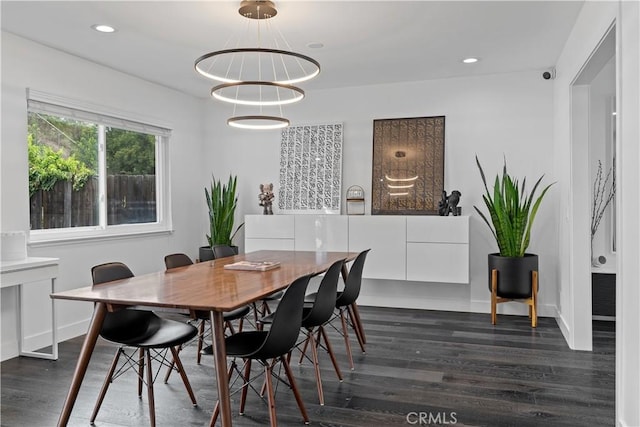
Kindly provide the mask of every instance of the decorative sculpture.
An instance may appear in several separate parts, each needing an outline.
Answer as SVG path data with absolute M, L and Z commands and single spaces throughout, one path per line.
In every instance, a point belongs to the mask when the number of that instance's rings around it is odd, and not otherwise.
M 273 183 L 267 184 L 260 184 L 260 193 L 258 196 L 260 201 L 259 206 L 263 206 L 263 215 L 273 215 L 272 206 L 273 201 L 274 197 L 273 188 Z
M 443 191 L 441 200 L 438 203 L 438 212 L 440 216 L 448 216 L 450 213 L 454 216 L 461 216 L 461 208 L 457 206 L 460 200 L 461 194 L 458 190 L 453 190 L 449 196 L 447 196 L 446 191 Z

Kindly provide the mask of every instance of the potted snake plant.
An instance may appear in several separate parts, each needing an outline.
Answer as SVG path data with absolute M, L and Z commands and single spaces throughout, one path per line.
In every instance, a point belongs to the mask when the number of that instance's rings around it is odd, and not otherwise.
M 538 272 L 538 255 L 526 252 L 530 242 L 532 226 L 542 200 L 553 183 L 545 187 L 534 201 L 535 194 L 542 180 L 543 175 L 536 181 L 530 193 L 526 192 L 526 177 L 520 186 L 518 179 L 509 175 L 505 158 L 502 175 L 496 175 L 492 190 L 488 187 L 484 172 L 477 156 L 476 161 L 485 189 L 483 199 L 489 214 L 489 218 L 475 206 L 474 207 L 491 231 L 500 252 L 488 254 L 489 278 L 489 289 L 492 290 L 492 272 L 497 269 L 497 296 L 506 299 L 522 299 L 531 297 L 533 284 L 532 271 Z
M 209 233 L 205 235 L 209 246 L 201 247 L 199 255 L 201 261 L 204 261 L 213 259 L 213 252 L 212 248 L 216 245 L 226 245 L 233 246 L 232 240 L 236 233 L 242 227 L 243 223 L 234 231 L 235 212 L 237 205 L 237 177 L 230 175 L 226 185 L 212 175 L 212 181 L 209 188 L 205 187 L 205 197 L 208 209 L 209 225 Z

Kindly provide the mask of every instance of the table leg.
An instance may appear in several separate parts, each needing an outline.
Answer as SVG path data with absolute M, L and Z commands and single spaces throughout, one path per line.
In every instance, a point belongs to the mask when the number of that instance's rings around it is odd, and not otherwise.
M 57 330 L 57 326 L 55 304 L 55 300 L 51 299 L 52 328 L 52 354 L 53 360 L 58 360 L 58 351 Z M 51 278 L 51 293 L 53 294 L 55 291 L 55 278 Z
M 225 427 L 232 427 L 229 387 L 227 373 L 226 356 L 226 352 L 224 334 L 224 324 L 223 313 L 218 311 L 212 311 L 210 315 L 212 328 L 212 338 L 214 353 L 218 396 L 222 426 Z M 213 416 L 210 425 L 213 426 Z
M 107 311 L 106 303 L 95 303 L 94 313 L 79 356 L 73 376 L 71 385 L 64 403 L 63 409 L 58 422 L 58 427 L 66 426 L 68 422 L 87 368 Z
M 51 360 L 58 360 L 57 330 L 55 304 L 55 300 L 51 298 L 51 328 L 52 348 L 51 353 L 47 353 L 38 351 L 31 351 L 25 350 L 25 340 L 23 326 L 25 323 L 25 315 L 23 293 L 23 288 L 24 284 L 17 285 L 17 299 L 18 297 L 17 308 L 19 314 L 17 334 L 18 334 L 19 355 L 22 356 L 46 359 Z M 55 293 L 55 278 L 51 278 L 51 293 Z

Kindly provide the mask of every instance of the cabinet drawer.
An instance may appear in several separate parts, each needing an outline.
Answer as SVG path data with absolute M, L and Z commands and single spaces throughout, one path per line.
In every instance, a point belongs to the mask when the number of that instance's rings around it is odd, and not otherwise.
M 407 216 L 407 242 L 462 243 L 469 243 L 469 216 L 448 216 L 444 217 L 438 216 L 415 217 Z

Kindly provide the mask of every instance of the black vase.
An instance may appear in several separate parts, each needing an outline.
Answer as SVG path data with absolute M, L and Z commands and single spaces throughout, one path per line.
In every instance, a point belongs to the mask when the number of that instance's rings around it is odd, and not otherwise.
M 491 282 L 492 270 L 496 269 L 498 272 L 498 277 L 497 296 L 512 299 L 522 299 L 532 297 L 532 271 L 538 271 L 538 255 L 525 253 L 523 257 L 504 257 L 499 255 L 499 253 L 488 254 L 488 279 L 489 289 L 491 292 Z

